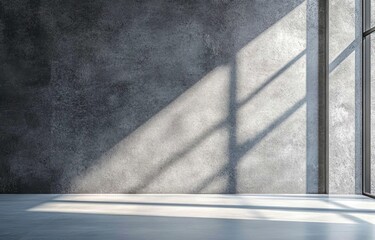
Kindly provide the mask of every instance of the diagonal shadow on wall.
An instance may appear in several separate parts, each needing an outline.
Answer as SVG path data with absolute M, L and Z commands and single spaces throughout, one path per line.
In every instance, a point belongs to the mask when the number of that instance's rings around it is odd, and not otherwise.
M 237 96 L 235 54 L 246 45 L 266 31 L 271 26 L 304 1 L 214 1 L 202 3 L 185 3 L 144 1 L 140 2 L 96 1 L 88 3 L 73 1 L 54 1 L 46 2 L 30 1 L 25 5 L 2 3 L 0 19 L 2 31 L 1 53 L 2 87 L 2 117 L 14 119 L 1 126 L 2 144 L 1 150 L 2 166 L 7 171 L 1 172 L 1 192 L 61 192 L 80 191 L 117 192 L 119 188 L 85 189 L 71 189 L 74 179 L 85 174 L 91 168 L 99 164 L 102 156 L 181 95 L 214 69 L 223 65 L 230 65 L 230 75 L 227 118 L 205 131 L 184 148 L 158 166 L 140 183 L 134 185 L 125 192 L 137 192 L 145 188 L 168 168 L 219 129 L 228 128 L 228 161 L 224 171 L 229 177 L 225 192 L 237 192 L 235 167 L 242 156 L 303 104 L 303 98 L 261 133 L 242 144 L 237 143 L 236 128 L 236 109 L 251 100 L 304 55 L 304 51 L 260 85 L 249 95 L 238 103 Z M 178 129 L 178 117 L 172 131 Z M 137 163 L 126 163 L 125 168 Z M 204 187 L 197 186 L 196 193 Z
M 225 175 L 229 172 L 233 173 L 230 181 L 228 181 L 227 192 L 235 192 L 236 187 L 236 177 L 234 173 L 237 163 L 243 155 L 259 142 L 286 119 L 302 106 L 305 101 L 305 98 L 299 101 L 254 138 L 238 146 L 236 142 L 236 113 L 239 108 L 249 102 L 279 76 L 305 55 L 305 51 L 303 51 L 296 56 L 265 81 L 242 101 L 237 104 L 236 95 L 236 73 L 235 59 L 233 62 L 231 69 L 231 76 L 229 109 L 230 110 L 227 118 L 208 129 L 196 138 L 183 149 L 170 157 L 164 162 L 160 168 L 148 174 L 140 184 L 133 187 L 130 192 L 140 192 L 161 175 L 179 161 L 192 150 L 201 144 L 202 142 L 213 134 L 218 130 L 224 128 L 228 128 L 230 138 L 228 146 L 228 150 L 229 156 L 228 163 L 224 166 L 212 176 L 211 176 L 195 188 L 194 192 L 198 193 L 212 181 L 217 177 L 221 175 Z

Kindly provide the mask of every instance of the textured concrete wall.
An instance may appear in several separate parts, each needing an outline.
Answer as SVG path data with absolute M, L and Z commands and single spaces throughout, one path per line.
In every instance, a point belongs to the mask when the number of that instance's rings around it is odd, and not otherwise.
M 371 117 L 370 130 L 370 147 L 371 151 L 370 162 L 370 182 L 371 180 L 370 187 L 370 193 L 375 194 L 375 93 L 375 67 L 373 67 L 375 62 L 375 47 L 374 40 L 375 38 L 373 33 L 367 37 L 370 41 L 370 87 L 371 94 L 370 105 Z M 375 0 L 370 0 L 370 27 L 374 27 L 375 23 L 374 8 L 375 10 Z
M 375 40 L 374 33 L 367 37 L 370 38 L 370 59 L 371 65 L 370 63 L 371 68 L 370 69 L 371 99 L 371 109 L 370 107 L 371 115 L 371 124 L 370 129 L 371 133 L 370 134 L 371 138 L 370 143 L 371 148 L 370 167 L 371 182 L 370 187 L 370 193 L 375 194 L 375 93 L 375 69 L 374 65 L 375 61 L 375 43 L 374 45 Z M 375 6 L 375 1 L 371 1 L 372 10 Z M 374 21 L 375 17 L 371 16 L 372 18 L 372 25 L 370 26 L 374 26 L 375 19 Z
M 329 109 L 330 113 L 329 120 L 330 149 L 329 154 L 329 188 L 331 193 L 361 193 L 362 169 L 362 138 L 361 128 L 362 120 L 362 107 L 361 60 L 362 28 L 361 5 L 361 0 L 330 0 L 329 42 L 330 76 L 329 80 L 330 88 Z
M 235 1 L 216 0 L 206 1 L 74 1 L 10 0 L 0 2 L 0 68 L 1 88 L 0 141 L 1 147 L 0 192 L 80 192 L 219 193 L 304 193 L 306 189 L 306 114 L 306 103 L 311 97 L 306 98 L 306 4 L 303 0 Z

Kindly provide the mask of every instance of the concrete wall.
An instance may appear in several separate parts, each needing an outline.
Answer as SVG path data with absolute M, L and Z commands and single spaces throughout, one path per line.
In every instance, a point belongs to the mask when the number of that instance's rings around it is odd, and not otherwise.
M 361 59 L 362 29 L 361 0 L 330 0 L 329 43 L 330 74 L 329 79 L 329 110 L 330 114 L 329 119 L 329 137 L 330 141 L 329 148 L 329 185 L 330 193 L 362 193 L 362 187 L 361 183 L 362 179 L 362 126 L 362 96 Z
M 375 139 L 375 86 L 375 69 L 374 65 L 375 61 L 375 40 L 374 33 L 367 37 L 370 38 L 370 61 L 371 65 L 370 72 L 371 97 L 371 105 L 370 109 L 371 113 L 371 124 L 370 129 L 371 133 L 370 134 L 371 138 L 370 143 L 371 148 L 370 165 L 370 172 L 371 178 L 370 193 L 375 194 Z M 371 19 L 371 27 L 373 27 L 375 22 L 375 18 L 372 14 Z M 375 1 L 373 0 L 371 2 L 371 9 L 374 9 L 375 5 Z
M 0 191 L 4 192 L 183 193 L 306 193 L 306 166 L 315 166 L 316 152 L 316 125 L 317 93 L 313 90 L 306 96 L 306 85 L 314 86 L 314 77 L 306 84 L 306 52 L 313 53 L 318 49 L 306 51 L 307 43 L 306 21 L 316 19 L 316 15 L 308 16 L 307 5 L 303 0 L 235 1 L 216 0 L 206 1 L 62 1 L 10 0 L 0 2 L 0 60 L 1 100 L 0 129 L 1 143 Z M 306 101 L 310 107 L 311 112 L 306 112 Z

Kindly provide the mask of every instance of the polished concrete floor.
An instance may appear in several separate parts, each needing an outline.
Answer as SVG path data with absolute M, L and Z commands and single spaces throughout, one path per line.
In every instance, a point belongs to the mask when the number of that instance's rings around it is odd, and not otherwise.
M 212 239 L 216 240 L 225 239 L 251 239 L 326 240 L 360 240 L 375 240 L 375 200 L 362 196 L 346 195 L 342 196 L 308 195 L 0 195 L 0 239 L 124 239 L 128 240 L 139 239 L 161 239 L 165 240 L 174 239 L 182 240 L 187 239 Z

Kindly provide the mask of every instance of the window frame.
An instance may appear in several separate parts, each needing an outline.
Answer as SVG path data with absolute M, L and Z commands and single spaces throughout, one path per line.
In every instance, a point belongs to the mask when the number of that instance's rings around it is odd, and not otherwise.
M 373 33 L 375 37 L 375 26 L 371 28 L 371 0 L 362 0 L 362 15 L 363 19 L 362 28 L 362 84 L 363 112 L 363 132 L 362 136 L 363 143 L 362 156 L 363 162 L 362 166 L 363 170 L 362 187 L 362 194 L 370 197 L 375 198 L 375 193 L 371 193 L 371 50 L 371 36 Z

